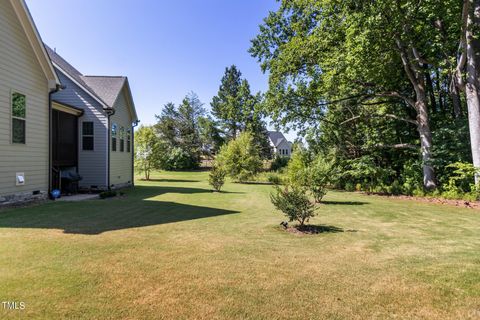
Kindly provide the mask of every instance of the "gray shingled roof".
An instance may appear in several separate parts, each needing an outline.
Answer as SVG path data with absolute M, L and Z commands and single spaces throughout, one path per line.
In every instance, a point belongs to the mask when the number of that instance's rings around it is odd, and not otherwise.
M 48 54 L 53 63 L 61 69 L 88 91 L 88 93 L 96 98 L 106 105 L 108 105 L 95 91 L 94 89 L 88 86 L 84 79 L 83 75 L 75 68 L 59 55 L 47 45 L 45 43 L 45 47 Z
M 62 71 L 68 75 L 83 87 L 87 92 L 89 94 L 97 99 L 109 108 L 114 108 L 114 104 L 118 96 L 125 85 L 127 86 L 130 97 L 132 111 L 135 120 L 138 119 L 136 112 L 127 77 L 121 76 L 85 76 L 49 47 L 45 44 L 44 44 L 48 54 L 53 63 L 59 67 Z
M 82 78 L 88 86 L 94 90 L 96 94 L 100 96 L 102 100 L 106 102 L 108 106 L 113 108 L 113 106 L 117 98 L 125 83 L 126 77 L 120 76 L 83 76 Z
M 275 131 L 269 131 L 268 134 L 271 141 L 276 148 L 283 140 L 287 141 L 287 140 L 281 132 Z

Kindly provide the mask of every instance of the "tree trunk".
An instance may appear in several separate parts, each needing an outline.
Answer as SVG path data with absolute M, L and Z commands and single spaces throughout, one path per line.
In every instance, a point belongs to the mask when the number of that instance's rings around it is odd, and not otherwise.
M 415 103 L 409 102 L 408 103 L 415 108 L 417 115 L 417 130 L 420 136 L 422 162 L 423 180 L 424 188 L 427 190 L 432 190 L 436 188 L 436 179 L 434 170 L 432 164 L 432 149 L 433 141 L 429 123 L 427 100 L 425 84 L 426 84 L 426 79 L 425 70 L 422 69 L 426 63 L 423 63 L 420 54 L 414 47 L 407 49 L 400 39 L 397 38 L 396 40 L 403 64 L 404 69 L 415 91 Z M 414 55 L 409 54 L 409 50 Z
M 435 89 L 438 94 L 438 107 L 440 112 L 443 113 L 444 113 L 445 109 L 444 98 L 444 96 L 441 84 L 442 80 L 440 76 L 440 73 L 438 69 L 439 68 L 435 69 L 435 77 L 436 81 L 435 82 Z
M 421 94 L 420 95 L 415 103 L 417 111 L 417 123 L 418 121 L 417 129 L 419 133 L 420 137 L 422 159 L 423 181 L 425 189 L 432 190 L 436 188 L 436 180 L 434 171 L 433 167 L 431 163 L 432 159 L 432 135 L 429 124 L 427 107 L 425 95 L 423 92 L 423 98 Z
M 438 111 L 437 108 L 435 93 L 433 85 L 433 82 L 430 75 L 429 71 L 427 70 L 425 73 L 425 77 L 428 90 L 428 91 L 432 113 L 436 113 Z
M 462 116 L 461 107 L 461 102 L 459 90 L 458 85 L 455 80 L 455 77 L 452 77 L 452 80 L 450 81 L 449 90 L 450 96 L 452 101 L 454 114 L 455 118 L 459 118 Z
M 468 116 L 473 164 L 476 168 L 480 168 L 480 85 L 479 81 L 480 73 L 479 67 L 480 44 L 480 40 L 474 38 L 475 31 L 480 27 L 480 0 L 470 0 L 470 5 L 466 30 L 466 82 L 465 87 L 468 112 Z M 477 185 L 480 181 L 480 177 L 477 173 L 475 177 L 475 182 Z
M 144 170 L 145 178 L 147 181 L 150 180 L 150 171 L 149 167 L 145 162 L 144 166 Z

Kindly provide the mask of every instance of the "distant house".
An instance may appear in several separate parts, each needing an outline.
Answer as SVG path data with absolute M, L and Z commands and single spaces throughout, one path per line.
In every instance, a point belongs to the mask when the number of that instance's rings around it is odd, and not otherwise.
M 86 189 L 98 189 L 117 188 L 132 185 L 134 177 L 133 170 L 133 128 L 138 120 L 133 99 L 127 78 L 122 76 L 85 76 L 53 50 L 45 46 L 63 86 L 62 90 L 52 94 L 54 118 L 54 126 L 58 124 L 57 128 L 53 128 L 54 136 L 53 169 L 57 172 L 74 169 L 81 176 L 80 187 Z M 61 124 L 70 121 L 73 125 L 65 126 Z M 55 139 L 57 132 L 61 133 L 59 140 Z
M 81 175 L 80 187 L 104 189 L 133 185 L 133 127 L 138 121 L 127 77 L 106 77 L 84 76 L 53 51 L 44 45 L 24 0 L 1 0 L 0 5 L 0 192 L 0 205 L 38 198 L 45 198 L 52 189 L 62 187 L 62 178 Z
M 282 133 L 277 131 L 270 131 L 268 132 L 269 140 L 270 144 L 275 155 L 285 157 L 290 157 L 292 153 L 292 143 L 288 141 Z

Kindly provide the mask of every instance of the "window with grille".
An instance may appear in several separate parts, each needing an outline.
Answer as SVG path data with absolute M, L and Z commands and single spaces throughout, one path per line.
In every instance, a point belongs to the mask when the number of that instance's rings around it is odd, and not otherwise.
M 127 152 L 131 152 L 131 131 L 129 128 L 127 131 Z
M 111 150 L 113 151 L 117 151 L 117 124 L 113 123 L 111 129 Z
M 94 150 L 94 126 L 93 122 L 89 121 L 86 121 L 82 123 L 82 150 L 89 151 L 90 151 Z
M 121 127 L 120 130 L 120 135 L 119 133 L 120 139 L 120 152 L 124 152 L 125 136 L 125 131 L 124 127 Z
M 20 93 L 14 92 L 11 97 L 12 117 L 12 143 L 17 144 L 26 144 L 26 96 Z

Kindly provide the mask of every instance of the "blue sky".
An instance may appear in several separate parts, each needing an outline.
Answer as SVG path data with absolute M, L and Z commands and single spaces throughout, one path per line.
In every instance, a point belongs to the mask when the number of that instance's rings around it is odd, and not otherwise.
M 44 41 L 84 74 L 89 75 L 125 75 L 129 77 L 138 113 L 142 123 L 151 124 L 155 122 L 154 115 L 160 113 L 164 104 L 171 101 L 178 104 L 189 91 L 195 91 L 208 108 L 211 100 L 217 92 L 225 67 L 235 63 L 250 83 L 253 91 L 265 91 L 267 87 L 267 76 L 262 74 L 258 62 L 247 53 L 252 38 L 257 34 L 259 25 L 268 12 L 277 8 L 279 3 L 273 0 L 112 0 L 26 0 L 29 8 Z

